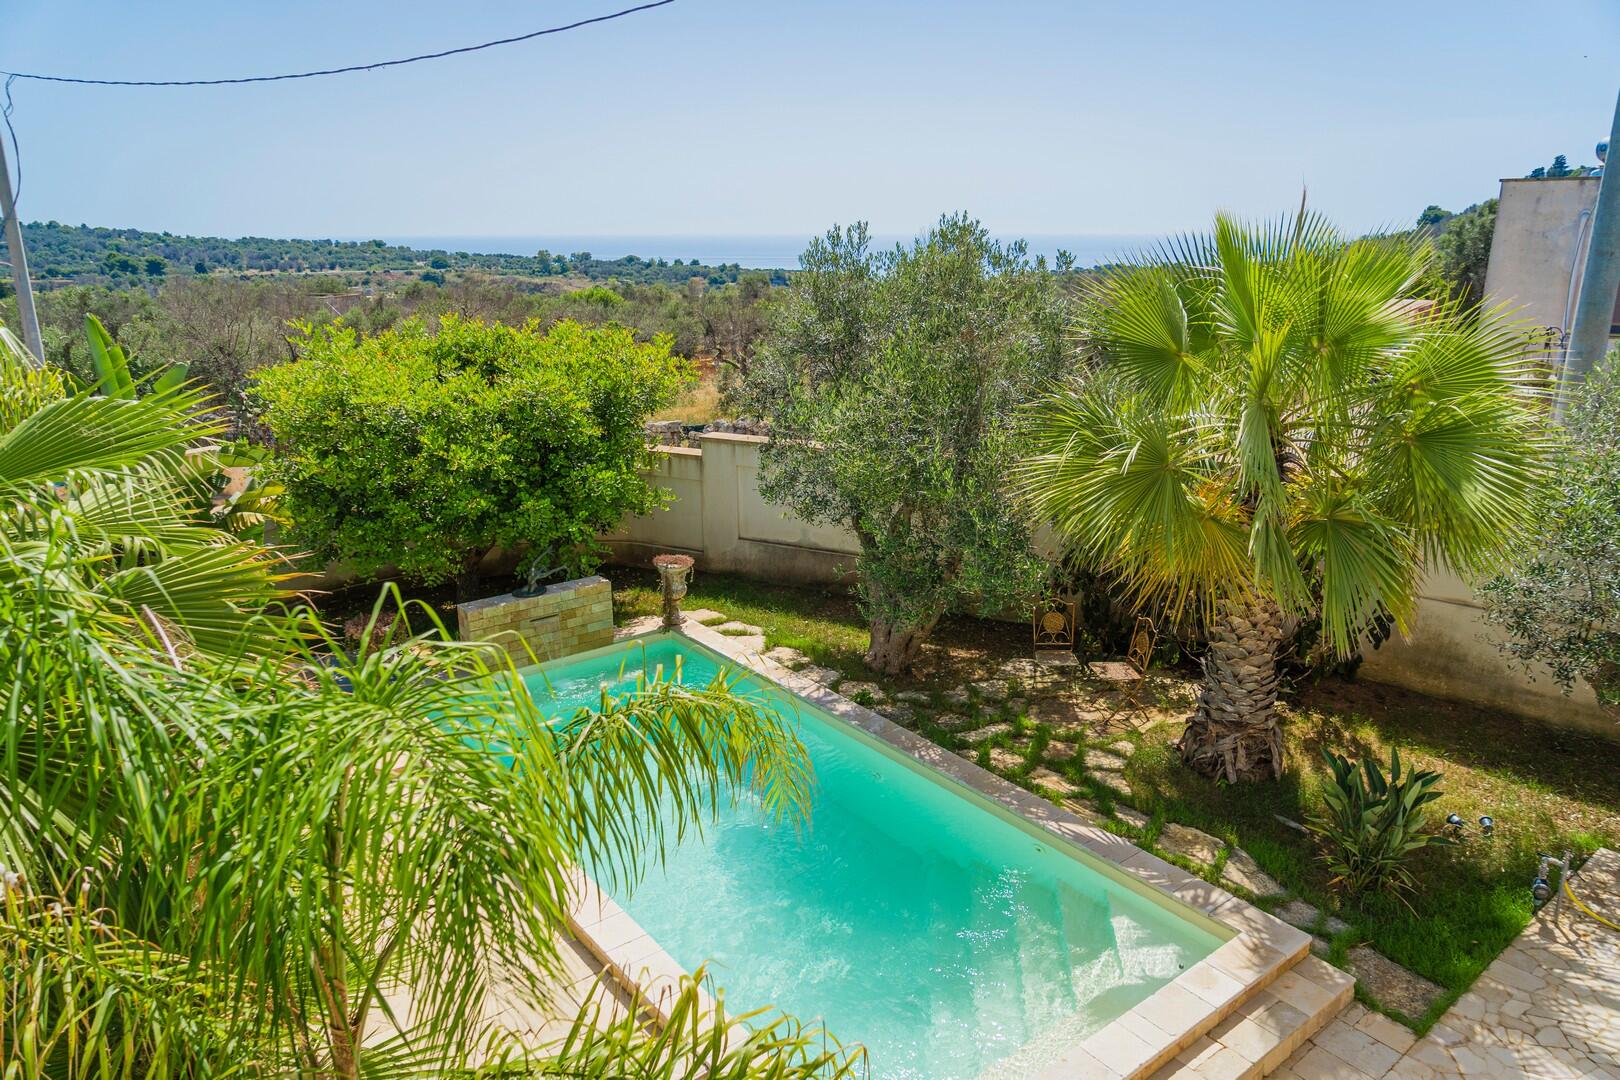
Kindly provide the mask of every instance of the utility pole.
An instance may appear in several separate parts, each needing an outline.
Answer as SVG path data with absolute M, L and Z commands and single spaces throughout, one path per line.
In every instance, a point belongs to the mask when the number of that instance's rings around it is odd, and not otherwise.
M 1558 394 L 1555 414 L 1561 421 L 1568 407 L 1571 395 L 1592 368 L 1606 354 L 1617 294 L 1620 290 L 1620 178 L 1610 172 L 1606 160 L 1593 217 L 1588 252 Z M 1609 141 L 1610 155 L 1620 144 L 1620 100 L 1618 98 Z
M 5 140 L 0 136 L 0 211 L 4 216 L 4 233 L 9 253 L 13 282 L 16 290 L 20 317 L 25 344 L 40 364 L 44 363 L 45 357 L 40 328 L 35 307 L 20 224 L 16 214 L 14 196 L 5 149 Z

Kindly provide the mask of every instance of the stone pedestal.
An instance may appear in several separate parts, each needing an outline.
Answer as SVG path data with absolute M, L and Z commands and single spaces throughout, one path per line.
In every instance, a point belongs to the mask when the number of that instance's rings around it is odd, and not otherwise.
M 510 593 L 457 605 L 458 635 L 463 640 L 490 640 L 502 643 L 518 666 L 551 660 L 612 643 L 613 635 L 611 585 L 604 577 L 592 576 L 551 585 L 538 595 L 521 597 Z
M 688 583 L 695 561 L 689 556 L 678 554 L 660 554 L 652 560 L 660 575 L 662 602 L 663 628 L 667 630 L 678 629 L 684 618 L 680 609 L 680 601 L 686 595 Z

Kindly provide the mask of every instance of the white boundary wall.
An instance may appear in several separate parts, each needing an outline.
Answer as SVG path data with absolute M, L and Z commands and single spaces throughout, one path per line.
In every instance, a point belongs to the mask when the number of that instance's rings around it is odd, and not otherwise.
M 783 506 L 766 502 L 757 491 L 762 436 L 704 432 L 700 448 L 656 446 L 648 479 L 676 496 L 667 508 L 646 516 L 626 519 L 617 530 L 603 537 L 619 562 L 645 566 L 659 551 L 692 554 L 699 569 L 798 584 L 830 584 L 848 580 L 859 550 L 855 536 L 843 528 L 805 524 Z M 1565 696 L 1544 669 L 1530 676 L 1495 647 L 1501 636 L 1483 623 L 1476 593 L 1453 573 L 1441 572 L 1428 576 L 1409 639 L 1394 638 L 1376 650 L 1366 648 L 1360 675 L 1369 680 L 1408 688 L 1440 698 L 1493 708 L 1620 740 L 1620 726 L 1601 711 L 1591 690 L 1583 684 Z
M 658 552 L 676 552 L 693 555 L 699 569 L 802 584 L 825 584 L 846 580 L 860 550 L 854 535 L 843 528 L 808 524 L 793 516 L 787 508 L 767 502 L 759 495 L 760 446 L 769 440 L 760 436 L 711 432 L 700 435 L 701 448 L 657 446 L 648 479 L 676 496 L 667 508 L 643 517 L 627 518 L 617 530 L 603 537 L 621 562 L 644 565 Z

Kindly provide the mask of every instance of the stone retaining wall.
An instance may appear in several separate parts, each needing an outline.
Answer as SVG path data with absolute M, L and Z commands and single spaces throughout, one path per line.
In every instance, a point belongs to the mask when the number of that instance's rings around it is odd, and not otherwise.
M 614 634 L 610 583 L 604 577 L 592 576 L 551 585 L 538 595 L 523 598 L 510 593 L 457 605 L 459 637 L 463 640 L 494 640 L 503 644 L 518 666 L 541 662 L 610 644 Z

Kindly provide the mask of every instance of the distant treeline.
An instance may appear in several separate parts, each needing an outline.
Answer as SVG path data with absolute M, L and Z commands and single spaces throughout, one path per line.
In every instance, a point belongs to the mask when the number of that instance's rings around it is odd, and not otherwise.
M 675 352 L 713 365 L 723 385 L 746 373 L 776 292 L 765 272 L 744 272 L 738 281 L 715 286 L 693 279 L 680 285 L 619 283 L 537 289 L 520 280 L 476 273 L 453 274 L 443 282 L 384 274 L 371 285 L 356 286 L 335 274 L 175 275 L 137 284 L 67 285 L 38 292 L 37 301 L 47 359 L 86 381 L 95 380 L 84 331 L 85 315 L 94 313 L 132 357 L 134 372 L 142 376 L 173 362 L 187 364 L 190 376 L 212 387 L 221 402 L 246 421 L 251 410 L 244 393 L 257 369 L 296 357 L 303 324 L 319 325 L 340 319 L 363 334 L 378 333 L 411 318 L 433 325 L 446 313 L 517 326 L 532 320 L 545 327 L 565 319 L 591 324 L 613 323 L 631 328 L 643 339 L 666 334 Z M 16 300 L 8 288 L 0 303 L 0 325 L 18 326 Z
M 32 275 L 44 283 L 125 284 L 177 276 L 217 273 L 413 273 L 429 276 L 449 271 L 476 271 L 514 277 L 683 285 L 694 277 L 716 286 L 734 283 L 746 272 L 736 263 L 713 266 L 679 260 L 649 259 L 631 255 L 609 261 L 582 251 L 564 255 L 541 250 L 532 256 L 423 250 L 388 244 L 381 240 L 349 241 L 247 237 L 232 239 L 188 236 L 129 229 L 66 225 L 52 221 L 22 226 Z M 786 270 L 765 272 L 775 284 L 786 283 Z

